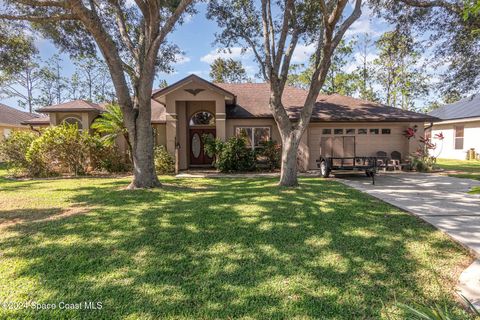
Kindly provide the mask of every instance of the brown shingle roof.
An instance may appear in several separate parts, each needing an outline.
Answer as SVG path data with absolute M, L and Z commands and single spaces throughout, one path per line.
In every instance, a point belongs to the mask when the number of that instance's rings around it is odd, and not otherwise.
M 43 107 L 36 110 L 38 112 L 44 113 L 49 112 L 65 112 L 86 111 L 98 111 L 100 112 L 104 110 L 104 108 L 97 104 L 83 100 L 74 100 L 71 101 L 55 105 Z
M 312 114 L 312 121 L 316 122 L 323 121 L 417 121 L 421 122 L 426 121 L 437 121 L 438 119 L 427 115 L 386 106 L 376 103 L 350 97 L 335 94 L 333 95 L 319 95 Z M 236 94 L 236 104 L 227 106 L 227 118 L 271 118 L 272 116 L 269 106 L 269 85 L 265 83 L 256 83 L 234 84 L 217 83 L 216 85 Z M 298 118 L 307 94 L 306 90 L 301 89 L 288 86 L 285 89 L 282 100 L 291 118 L 296 119 Z
M 47 116 L 38 116 L 34 118 L 33 118 L 23 121 L 22 122 L 23 125 L 46 125 L 50 124 L 50 118 Z
M 11 107 L 5 105 L 0 103 L 0 124 L 8 124 L 14 126 L 19 126 L 21 125 L 23 121 L 38 117 L 38 115 L 33 114 L 26 112 L 21 111 Z
M 76 100 L 64 103 L 41 108 L 36 111 L 44 113 L 55 112 L 71 112 L 94 111 L 103 112 L 105 108 L 108 103 L 101 103 L 97 104 L 93 103 L 83 100 Z M 152 99 L 151 101 L 152 115 L 152 123 L 165 123 L 166 121 L 165 107 L 158 102 Z M 31 121 L 26 121 L 25 124 L 32 124 L 49 123 L 49 117 L 42 117 L 42 120 L 31 119 Z
M 372 102 L 334 94 L 335 95 L 319 95 L 312 114 L 312 122 L 331 121 L 411 121 L 426 122 L 436 121 L 440 119 L 423 114 L 386 106 Z M 226 107 L 227 118 L 273 118 L 269 106 L 269 85 L 265 83 L 250 83 L 236 84 L 216 83 L 210 85 L 235 96 L 235 103 Z M 301 110 L 307 94 L 307 90 L 286 86 L 282 100 L 291 119 L 298 119 Z M 96 104 L 81 100 L 76 100 L 70 102 L 38 109 L 39 112 L 58 112 L 95 110 L 100 112 L 104 111 L 104 104 Z M 166 123 L 166 113 L 165 106 L 152 99 L 152 123 Z M 190 76 L 182 80 L 193 78 L 208 82 L 195 76 Z M 159 91 L 154 91 L 152 95 L 157 95 L 161 92 L 167 92 L 163 89 Z M 171 91 L 176 84 L 166 88 Z
M 151 122 L 154 123 L 165 123 L 166 121 L 166 112 L 165 106 L 158 102 L 152 99 L 151 100 Z M 103 110 L 105 110 L 105 107 L 109 104 L 107 103 L 100 103 L 99 106 Z

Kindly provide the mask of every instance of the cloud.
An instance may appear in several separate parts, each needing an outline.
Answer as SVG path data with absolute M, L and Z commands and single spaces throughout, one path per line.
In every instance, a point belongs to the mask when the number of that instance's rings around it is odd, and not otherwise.
M 183 23 L 186 24 L 190 23 L 193 20 L 194 16 L 193 14 L 186 14 L 183 18 Z
M 247 65 L 245 65 L 243 66 L 245 70 L 248 75 L 249 76 L 253 76 L 259 71 L 257 66 Z
M 306 45 L 302 44 L 298 44 L 296 47 L 294 52 L 292 56 L 291 62 L 296 64 L 301 63 L 308 64 L 310 56 L 315 52 L 315 46 L 314 44 Z
M 345 72 L 346 72 L 350 73 L 354 71 L 363 64 L 363 58 L 361 53 L 357 52 L 356 52 L 353 57 L 353 61 L 348 64 L 344 67 Z M 369 52 L 366 57 L 367 63 L 370 64 L 378 57 L 373 52 Z
M 367 6 L 362 6 L 362 14 L 360 18 L 354 22 L 350 28 L 346 31 L 345 36 L 348 37 L 356 36 L 357 35 L 367 33 L 374 37 L 379 35 L 383 32 L 376 30 L 376 26 L 373 22 L 374 12 Z M 384 21 L 376 19 L 380 24 Z
M 209 74 L 209 72 L 204 70 L 192 70 L 194 71 L 189 71 L 186 73 L 190 74 L 194 74 L 198 76 L 205 76 Z
M 187 63 L 191 61 L 191 58 L 179 53 L 180 54 L 175 54 L 175 64 L 180 65 L 178 64 L 183 64 Z
M 200 60 L 201 61 L 209 64 L 213 63 L 214 60 L 218 58 L 229 59 L 229 58 L 237 60 L 241 60 L 248 59 L 251 55 L 251 51 L 250 49 L 244 50 L 240 47 L 231 47 L 233 48 L 226 49 L 222 49 L 218 48 L 211 51 L 207 54 L 201 57 Z

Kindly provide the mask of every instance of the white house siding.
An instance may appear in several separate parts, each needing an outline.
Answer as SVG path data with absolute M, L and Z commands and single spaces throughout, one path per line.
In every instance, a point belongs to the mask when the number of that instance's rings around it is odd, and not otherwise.
M 480 120 L 476 121 L 470 121 L 450 123 L 443 123 L 435 124 L 432 129 L 432 140 L 437 144 L 437 148 L 432 153 L 432 155 L 442 158 L 449 159 L 457 159 L 462 160 L 466 159 L 466 154 L 469 149 L 475 148 L 476 152 L 480 154 Z M 454 135 L 454 126 L 458 126 L 463 124 L 464 128 L 464 142 L 463 149 L 459 150 L 455 150 Z M 443 141 L 435 140 L 435 134 L 443 133 L 444 139 Z

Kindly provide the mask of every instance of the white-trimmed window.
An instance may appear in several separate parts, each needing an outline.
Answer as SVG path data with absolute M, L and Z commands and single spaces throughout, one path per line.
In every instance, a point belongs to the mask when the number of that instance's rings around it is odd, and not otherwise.
M 464 142 L 464 126 L 454 126 L 454 132 L 455 136 L 454 143 L 454 148 L 457 150 L 463 150 Z
M 235 131 L 236 136 L 245 136 L 247 140 L 247 146 L 254 149 L 262 146 L 262 142 L 268 142 L 271 138 L 271 132 L 270 127 L 245 127 L 236 127 L 236 133 Z
M 215 126 L 215 117 L 211 112 L 205 111 L 199 111 L 201 112 L 197 112 L 190 118 L 189 125 L 190 126 Z

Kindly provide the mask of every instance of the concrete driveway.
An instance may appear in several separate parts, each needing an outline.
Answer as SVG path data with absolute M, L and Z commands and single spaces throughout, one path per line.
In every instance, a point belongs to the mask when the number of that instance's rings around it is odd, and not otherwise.
M 339 181 L 354 188 L 367 193 L 386 202 L 410 212 L 418 216 L 442 230 L 480 256 L 480 194 L 470 194 L 466 193 L 474 186 L 480 186 L 480 181 L 442 176 L 433 174 L 413 173 L 380 173 L 376 178 L 376 185 L 371 185 L 371 179 L 361 176 L 339 176 Z
M 462 273 L 459 280 L 458 290 L 474 304 L 480 311 L 480 194 L 473 195 L 466 193 L 474 186 L 480 186 L 480 181 L 456 178 L 431 174 L 413 173 L 381 173 L 376 179 L 376 184 L 372 186 L 370 178 L 358 176 L 338 176 L 340 182 L 371 195 L 395 206 L 403 209 L 415 215 L 437 227 L 468 248 L 477 256 L 477 260 Z

